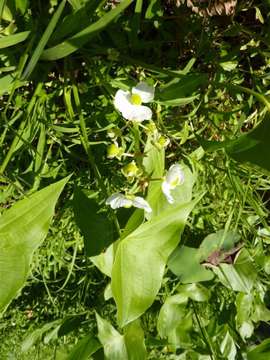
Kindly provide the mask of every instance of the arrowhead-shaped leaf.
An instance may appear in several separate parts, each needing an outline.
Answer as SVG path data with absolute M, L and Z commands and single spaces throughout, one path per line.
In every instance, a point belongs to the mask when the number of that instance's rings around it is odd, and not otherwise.
M 21 200 L 5 212 L 0 218 L 0 309 L 0 313 L 3 312 L 10 302 L 18 293 L 23 286 L 27 278 L 33 253 L 42 242 L 46 236 L 48 231 L 50 222 L 54 213 L 55 204 L 69 177 L 64 179 L 41 190 L 32 195 L 28 198 Z
M 112 291 L 117 305 L 118 315 L 118 321 L 121 327 L 136 319 L 146 311 L 152 304 L 160 288 L 165 267 L 168 258 L 179 242 L 181 232 L 183 231 L 187 218 L 195 203 L 191 201 L 180 205 L 164 212 L 143 224 L 119 243 L 117 250 L 112 273 Z

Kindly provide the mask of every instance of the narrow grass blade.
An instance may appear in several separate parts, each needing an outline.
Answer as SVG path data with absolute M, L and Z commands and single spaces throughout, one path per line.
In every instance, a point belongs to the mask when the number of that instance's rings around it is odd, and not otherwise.
M 0 38 L 0 49 L 6 48 L 17 44 L 26 40 L 30 33 L 30 31 L 25 31 L 19 33 L 10 35 Z
M 51 60 L 49 61 L 60 59 L 67 56 L 72 53 L 76 51 L 86 43 L 92 37 L 102 30 L 107 26 L 123 11 L 131 4 L 133 0 L 124 0 L 115 8 L 111 10 L 96 22 L 90 25 L 78 33 L 62 43 L 55 46 L 44 51 L 41 57 L 44 60 Z
M 50 37 L 53 32 L 60 17 L 64 9 L 67 0 L 63 0 L 54 14 L 44 33 L 35 50 L 24 72 L 22 76 L 23 79 L 28 79 L 35 67 L 45 47 Z
M 89 16 L 95 13 L 95 11 L 99 4 L 100 0 L 92 0 L 87 2 L 84 6 L 79 9 L 68 15 L 63 19 L 62 23 L 58 25 L 57 30 L 51 37 L 50 42 L 53 42 L 55 44 L 59 43 L 63 39 L 74 34 L 78 32 L 83 28 L 89 25 Z

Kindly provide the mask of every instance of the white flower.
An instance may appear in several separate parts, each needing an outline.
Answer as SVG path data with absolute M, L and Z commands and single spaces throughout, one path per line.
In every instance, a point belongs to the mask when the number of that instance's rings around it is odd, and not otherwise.
M 175 201 L 174 200 L 171 194 L 171 190 L 175 189 L 178 185 L 181 185 L 184 181 L 184 174 L 182 169 L 180 165 L 179 164 L 175 164 L 170 167 L 165 179 L 162 184 L 162 190 L 168 202 L 171 204 Z
M 132 88 L 131 93 L 130 91 L 118 90 L 115 95 L 114 101 L 114 105 L 116 109 L 120 111 L 123 117 L 128 120 L 139 122 L 146 120 L 150 120 L 152 117 L 152 110 L 148 107 L 140 104 L 151 102 L 154 98 L 154 92 L 155 90 L 153 86 L 151 86 L 144 82 L 139 82 L 136 86 Z
M 124 207 L 128 208 L 132 206 L 143 209 L 148 213 L 152 212 L 152 210 L 148 202 L 141 197 L 135 196 L 127 196 L 123 194 L 119 193 L 116 193 L 112 195 L 106 200 L 106 205 L 110 205 L 112 209 L 121 208 L 119 207 Z

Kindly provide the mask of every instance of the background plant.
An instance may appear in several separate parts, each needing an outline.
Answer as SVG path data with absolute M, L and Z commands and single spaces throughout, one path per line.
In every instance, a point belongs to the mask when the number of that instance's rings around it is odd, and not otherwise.
M 15 204 L 72 173 L 57 206 L 53 222 L 45 241 L 34 255 L 27 284 L 1 318 L 1 358 L 104 358 L 131 358 L 220 359 L 263 358 L 268 345 L 269 297 L 268 281 L 269 267 L 268 189 L 269 185 L 268 133 L 269 3 L 258 1 L 238 2 L 235 15 L 231 17 L 200 17 L 183 5 L 178 8 L 172 3 L 154 0 L 149 2 L 124 0 L 120 3 L 103 1 L 36 1 L 0 1 L 1 22 L 0 55 L 1 127 L 1 191 L 2 219 Z M 113 98 L 119 88 L 127 90 L 142 80 L 156 86 L 152 121 L 137 126 L 124 120 L 113 106 Z M 158 279 L 155 292 L 137 309 L 133 302 L 136 294 L 140 303 L 146 294 L 142 284 L 136 286 L 137 279 L 124 280 L 122 288 L 118 288 L 122 259 L 119 249 L 113 269 L 112 291 L 118 307 L 118 321 L 109 283 L 110 266 L 102 260 L 110 259 L 117 244 L 129 262 L 130 274 L 140 268 L 147 274 L 157 275 L 156 265 L 163 269 L 167 260 L 156 261 L 161 248 L 166 259 L 174 249 L 178 241 L 170 232 L 182 232 L 181 242 L 169 259 L 163 278 Z M 178 201 L 173 210 L 163 209 L 160 182 L 165 170 L 178 161 L 185 165 L 188 188 L 179 188 Z M 140 210 L 120 209 L 115 212 L 105 205 L 106 198 L 117 190 L 146 197 L 154 210 L 154 218 L 142 225 L 143 214 Z M 127 178 L 125 170 L 133 160 L 139 170 L 134 176 Z M 115 158 L 108 157 L 108 148 L 115 143 L 122 150 Z M 163 232 L 153 236 L 152 220 L 156 232 Z M 128 297 L 133 305 L 127 310 Z M 121 243 L 117 242 L 121 228 Z M 188 208 L 182 205 L 192 201 Z M 129 342 L 134 335 L 136 343 Z M 161 240 L 151 244 L 151 239 Z M 130 280 L 130 289 L 125 285 Z

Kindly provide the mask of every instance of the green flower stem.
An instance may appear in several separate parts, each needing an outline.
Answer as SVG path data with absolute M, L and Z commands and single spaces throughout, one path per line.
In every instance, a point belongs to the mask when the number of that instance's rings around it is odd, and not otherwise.
M 87 130 L 84 117 L 81 110 L 80 101 L 77 87 L 73 84 L 73 92 L 75 104 L 77 108 L 79 114 L 79 118 L 81 133 L 81 141 L 89 160 L 89 162 L 93 170 L 98 183 L 102 191 L 106 198 L 109 196 L 106 185 L 105 184 L 97 166 L 95 160 L 94 156 L 92 152 L 88 137 Z M 121 232 L 120 226 L 116 215 L 113 210 L 110 210 L 115 226 L 119 236 L 120 236 Z
M 194 314 L 199 327 L 203 338 L 205 343 L 207 346 L 209 350 L 210 354 L 209 354 L 211 359 L 214 360 L 218 360 L 218 357 L 213 346 L 212 342 L 207 333 L 202 326 L 201 323 L 196 307 L 196 306 L 193 300 L 191 300 L 193 311 L 194 309 Z
M 133 124 L 133 133 L 134 139 L 135 155 L 135 159 L 137 164 L 141 171 L 142 169 L 143 171 L 143 165 L 142 160 L 143 160 L 140 147 L 140 134 L 139 127 L 138 123 L 134 121 Z

